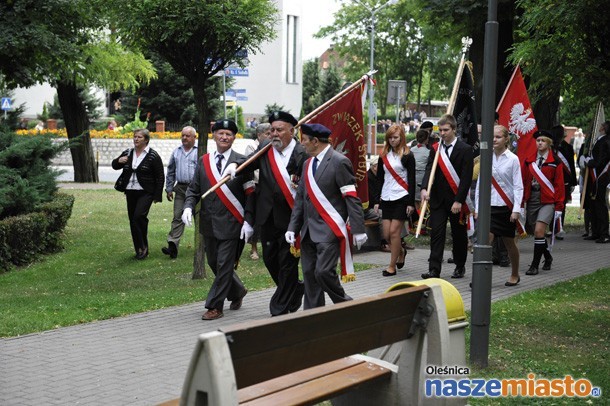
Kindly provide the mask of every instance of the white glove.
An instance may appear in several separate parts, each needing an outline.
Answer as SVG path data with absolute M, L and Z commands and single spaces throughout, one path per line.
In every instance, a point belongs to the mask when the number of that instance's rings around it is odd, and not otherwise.
M 252 236 L 254 234 L 254 230 L 252 226 L 246 221 L 245 220 L 241 229 L 240 239 L 242 239 L 247 242 Z
M 237 165 L 236 163 L 232 163 L 227 165 L 224 172 L 226 173 L 224 174 L 228 174 L 231 176 L 231 180 L 233 180 L 237 175 L 236 176 Z
M 362 234 L 357 234 L 353 235 L 353 245 L 356 246 L 356 247 L 359 251 L 360 249 L 368 239 L 366 233 L 360 233 Z
M 295 235 L 295 233 L 291 231 L 287 231 L 285 234 L 285 241 L 291 245 L 295 245 L 294 244 L 296 240 Z
M 585 157 L 583 154 L 579 159 L 578 164 L 581 169 L 584 169 L 585 167 Z
M 185 208 L 181 217 L 181 218 L 182 221 L 185 225 L 190 227 L 192 224 L 192 209 L 190 208 Z
M 520 211 L 520 215 L 522 220 L 525 221 L 526 219 L 526 212 L 525 208 L 521 208 Z

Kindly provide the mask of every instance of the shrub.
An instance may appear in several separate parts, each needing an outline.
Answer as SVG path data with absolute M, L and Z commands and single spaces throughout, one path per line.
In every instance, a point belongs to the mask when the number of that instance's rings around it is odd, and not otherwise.
M 61 238 L 67 222 L 71 215 L 74 202 L 74 196 L 57 192 L 52 201 L 37 205 L 32 213 L 10 217 L 0 220 L 0 271 L 10 270 L 11 264 L 19 266 L 33 262 L 39 254 L 58 252 L 62 247 Z
M 54 145 L 48 137 L 16 137 L 12 132 L 0 133 L 0 219 L 27 213 L 33 211 L 35 207 L 41 203 L 50 201 L 57 190 L 56 177 L 58 172 L 52 169 L 51 160 L 57 153 L 67 146 L 65 145 Z

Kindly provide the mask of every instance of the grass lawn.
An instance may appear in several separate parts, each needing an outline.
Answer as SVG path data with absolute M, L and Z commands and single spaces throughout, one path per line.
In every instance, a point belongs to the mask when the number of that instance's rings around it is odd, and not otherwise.
M 490 341 L 489 366 L 483 370 L 472 369 L 470 377 L 496 378 L 527 378 L 528 373 L 535 373 L 537 378 L 562 378 L 569 374 L 575 379 L 585 378 L 590 380 L 593 386 L 602 388 L 602 398 L 574 399 L 563 398 L 543 400 L 517 397 L 509 399 L 489 398 L 468 400 L 472 405 L 511 405 L 534 404 L 554 405 L 573 404 L 609 404 L 610 378 L 608 372 L 610 356 L 610 267 L 592 274 L 546 288 L 528 292 L 492 304 L 492 315 Z
M 187 227 L 182 239 L 178 259 L 171 260 L 160 252 L 165 245 L 173 214 L 173 203 L 166 201 L 153 205 L 149 214 L 149 234 L 150 256 L 144 261 L 135 261 L 124 195 L 113 190 L 67 190 L 76 197 L 73 212 L 65 233 L 64 250 L 57 254 L 42 257 L 37 263 L 0 274 L 0 337 L 9 337 L 92 321 L 106 319 L 161 308 L 204 300 L 213 280 L 211 270 L 207 267 L 208 279 L 191 280 L 194 252 L 194 227 Z M 253 291 L 275 286 L 261 259 L 254 261 L 249 258 L 250 249 L 246 245 L 238 272 L 248 289 Z M 369 265 L 355 264 L 356 271 L 369 268 Z M 263 255 L 259 243 L 259 253 Z

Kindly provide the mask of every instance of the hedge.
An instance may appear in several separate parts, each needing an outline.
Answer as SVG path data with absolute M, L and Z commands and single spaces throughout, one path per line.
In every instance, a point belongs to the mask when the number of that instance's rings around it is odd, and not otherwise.
M 32 213 L 6 218 L 0 221 L 0 271 L 4 272 L 10 270 L 12 265 L 21 266 L 31 263 L 41 254 L 57 252 L 63 248 L 61 239 L 68 220 L 71 215 L 74 202 L 74 196 L 57 192 L 52 201 L 39 204 Z

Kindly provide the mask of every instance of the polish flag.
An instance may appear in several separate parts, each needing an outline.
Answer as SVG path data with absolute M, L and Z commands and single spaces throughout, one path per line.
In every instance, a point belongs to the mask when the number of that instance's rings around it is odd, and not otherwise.
M 499 124 L 505 126 L 509 130 L 511 141 L 510 149 L 518 155 L 520 162 L 524 161 L 526 157 L 536 153 L 536 143 L 533 134 L 538 130 L 521 71 L 518 65 L 514 71 L 507 87 L 500 101 L 496 110 L 499 116 Z

